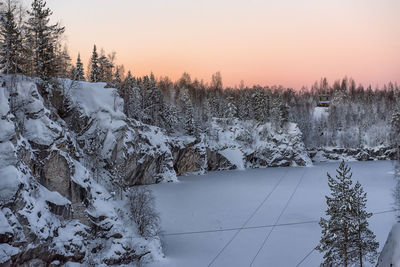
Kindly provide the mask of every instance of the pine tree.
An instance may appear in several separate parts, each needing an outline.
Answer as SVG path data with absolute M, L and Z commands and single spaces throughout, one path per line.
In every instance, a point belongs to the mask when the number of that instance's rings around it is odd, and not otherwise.
M 375 239 L 375 235 L 369 228 L 368 218 L 372 217 L 372 213 L 368 213 L 366 210 L 367 194 L 363 190 L 361 184 L 357 181 L 354 187 L 353 206 L 353 214 L 355 221 L 354 225 L 355 229 L 352 238 L 355 241 L 353 247 L 354 247 L 353 252 L 352 258 L 358 258 L 359 263 L 360 267 L 364 266 L 363 265 L 364 260 L 368 260 L 372 264 L 374 263 L 377 257 L 377 251 L 379 244 Z
M 71 62 L 71 59 L 69 55 L 68 49 L 65 45 L 63 49 L 58 45 L 56 47 L 57 54 L 56 52 L 56 61 L 55 66 L 57 69 L 58 78 L 59 77 L 65 78 L 69 76 L 71 72 L 71 68 L 72 66 L 70 62 Z
M 267 103 L 266 94 L 264 90 L 260 87 L 256 87 L 252 96 L 253 103 L 252 104 L 254 111 L 254 117 L 258 122 L 265 123 L 267 120 L 269 116 L 269 112 Z
M 98 81 L 105 82 L 112 82 L 113 80 L 113 73 L 114 65 L 109 58 L 107 58 L 103 49 L 101 49 L 100 55 L 98 59 L 98 71 L 99 69 Z
M 325 252 L 324 257 L 324 265 L 329 266 L 344 266 L 346 267 L 359 262 L 362 266 L 363 259 L 367 259 L 372 263 L 375 258 L 378 245 L 375 241 L 375 236 L 368 228 L 368 224 L 367 220 L 372 214 L 365 211 L 366 203 L 366 195 L 363 191 L 361 186 L 358 182 L 353 186 L 351 169 L 342 161 L 337 171 L 337 175 L 334 179 L 328 174 L 328 184 L 331 190 L 331 196 L 326 196 L 327 209 L 326 211 L 327 219 L 321 218 L 319 225 L 322 227 L 322 237 L 319 245 L 315 248 L 321 252 Z
M 113 83 L 114 85 L 114 87 L 119 88 L 122 82 L 121 78 L 120 67 L 117 67 L 115 71 Z
M 271 121 L 272 123 L 275 127 L 277 129 L 281 128 L 287 121 L 288 123 L 288 109 L 283 100 L 281 96 L 277 96 L 276 98 L 275 96 L 272 102 L 271 113 Z
M 84 67 L 82 61 L 81 63 L 80 53 L 78 53 L 78 55 L 76 65 L 76 74 L 75 79 L 79 81 L 83 81 L 85 80 L 84 71 Z
M 6 11 L 1 14 L 0 25 L 0 67 L 4 73 L 8 74 L 23 73 L 23 66 L 24 62 L 22 52 L 23 54 L 23 49 L 21 33 L 15 21 L 14 10 L 15 12 L 16 7 L 8 0 L 7 4 Z
M 142 105 L 143 101 L 141 90 L 138 84 L 137 83 L 135 77 L 134 79 L 129 71 L 128 74 L 126 78 L 123 86 L 123 90 L 124 94 L 123 93 L 124 103 L 124 108 L 125 112 L 129 118 L 133 118 L 137 120 L 142 120 L 143 116 L 143 112 Z
M 226 107 L 224 113 L 225 116 L 223 117 L 229 118 L 233 118 L 237 116 L 237 108 L 234 102 L 234 98 L 231 96 L 230 96 L 226 98 Z
M 46 3 L 42 0 L 33 0 L 30 11 L 28 11 L 29 18 L 26 24 L 29 48 L 32 52 L 33 58 L 33 66 L 34 74 L 44 80 L 48 80 L 56 75 L 57 71 L 56 50 L 56 46 L 60 36 L 62 35 L 65 29 L 57 24 L 49 25 L 50 17 L 52 15 L 52 11 L 48 8 L 46 8 Z
M 70 68 L 69 75 L 68 77 L 72 80 L 76 80 L 77 75 L 77 71 L 75 66 L 73 66 Z
M 97 49 L 96 45 L 94 45 L 92 54 L 90 62 L 91 62 L 91 66 L 90 81 L 92 82 L 96 82 L 100 81 L 99 63 Z
M 180 95 L 180 104 L 181 110 L 183 127 L 187 134 L 192 135 L 195 133 L 195 125 L 193 115 L 193 107 L 192 102 L 189 96 L 188 90 L 186 89 L 182 89 Z
M 349 252 L 351 248 L 350 243 L 350 231 L 352 215 L 352 207 L 351 202 L 352 192 L 351 188 L 352 184 L 350 168 L 345 165 L 343 160 L 337 170 L 336 178 L 332 178 L 329 173 L 327 174 L 328 178 L 328 184 L 331 190 L 331 196 L 326 196 L 327 209 L 326 212 L 328 219 L 322 218 L 319 223 L 322 228 L 322 235 L 323 235 L 317 248 L 321 252 L 325 252 L 324 257 L 326 266 L 338 265 L 347 267 L 351 264 Z

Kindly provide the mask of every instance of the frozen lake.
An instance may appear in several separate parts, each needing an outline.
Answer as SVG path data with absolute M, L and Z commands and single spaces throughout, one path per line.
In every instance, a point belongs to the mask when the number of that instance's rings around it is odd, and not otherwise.
M 322 163 L 309 167 L 298 167 L 255 169 L 240 171 L 225 171 L 209 173 L 205 175 L 180 177 L 180 183 L 159 184 L 150 186 L 155 193 L 157 208 L 160 213 L 162 222 L 164 251 L 166 258 L 148 266 L 192 266 L 298 266 L 318 266 L 322 261 L 322 254 L 312 250 L 319 242 L 321 231 L 318 222 L 326 208 L 324 196 L 329 193 L 326 172 L 334 175 L 339 163 Z M 395 212 L 382 212 L 394 209 L 392 192 L 396 184 L 393 175 L 393 162 L 387 161 L 377 162 L 350 162 L 354 180 L 359 180 L 368 195 L 368 211 L 378 213 L 370 218 L 370 227 L 375 233 L 380 244 L 380 251 L 395 220 Z

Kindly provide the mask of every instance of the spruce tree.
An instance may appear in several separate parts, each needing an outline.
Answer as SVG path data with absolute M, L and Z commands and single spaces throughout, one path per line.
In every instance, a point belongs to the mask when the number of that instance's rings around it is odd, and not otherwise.
M 76 65 L 76 75 L 75 79 L 79 81 L 83 81 L 85 80 L 84 71 L 84 67 L 82 61 L 81 63 L 80 53 L 78 53 L 78 55 Z
M 16 8 L 9 0 L 7 3 L 6 11 L 1 14 L 0 25 L 0 67 L 4 73 L 9 74 L 23 73 L 23 66 L 24 62 L 23 57 L 23 49 L 21 33 L 19 29 L 15 20 L 14 12 Z
M 91 64 L 90 82 L 98 82 L 100 77 L 99 68 L 99 60 L 98 56 L 97 49 L 96 45 L 94 45 L 92 54 L 90 62 Z
M 46 3 L 42 0 L 32 0 L 31 9 L 28 13 L 29 17 L 26 26 L 28 38 L 28 47 L 33 57 L 32 59 L 34 75 L 38 76 L 44 80 L 48 80 L 56 75 L 57 71 L 56 49 L 56 45 L 61 35 L 65 29 L 57 24 L 49 25 L 50 17 L 52 15 L 52 11 L 46 7 Z

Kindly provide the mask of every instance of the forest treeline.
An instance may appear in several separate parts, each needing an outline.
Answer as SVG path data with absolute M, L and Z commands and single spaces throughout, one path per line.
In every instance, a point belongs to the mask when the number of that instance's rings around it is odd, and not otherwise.
M 2 3 L 0 34 L 0 66 L 4 74 L 20 74 L 36 77 L 53 88 L 57 87 L 58 78 L 67 78 L 78 81 L 106 82 L 108 86 L 118 89 L 119 94 L 124 100 L 124 111 L 128 117 L 163 128 L 168 132 L 198 136 L 207 131 L 213 118 L 237 118 L 241 120 L 254 120 L 260 123 L 270 122 L 278 129 L 284 130 L 286 121 L 296 122 L 303 134 L 303 140 L 308 148 L 327 146 L 342 147 L 360 147 L 393 146 L 399 144 L 400 121 L 399 104 L 400 90 L 397 84 L 389 83 L 381 88 L 359 85 L 352 79 L 346 77 L 331 84 L 324 78 L 310 87 L 297 90 L 280 86 L 245 86 L 243 82 L 236 88 L 224 87 L 220 71 L 213 74 L 209 83 L 193 79 L 188 73 L 184 73 L 180 79 L 173 81 L 167 77 L 156 78 L 153 74 L 136 78 L 129 70 L 126 74 L 124 66 L 116 64 L 116 52 L 108 53 L 94 45 L 90 60 L 85 68 L 78 53 L 76 60 L 72 60 L 62 38 L 65 28 L 58 24 L 50 24 L 52 12 L 43 0 L 34 0 L 27 11 L 17 2 L 7 0 Z M 317 116 L 316 106 L 321 95 L 327 95 L 331 101 L 329 107 L 322 111 L 322 116 Z

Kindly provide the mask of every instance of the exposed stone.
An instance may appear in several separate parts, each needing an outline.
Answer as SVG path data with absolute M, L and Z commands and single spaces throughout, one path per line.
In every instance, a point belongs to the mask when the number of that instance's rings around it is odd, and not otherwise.
M 237 167 L 236 166 L 230 163 L 228 159 L 227 159 L 219 153 L 217 152 L 219 151 L 213 151 L 209 149 L 206 149 L 207 159 L 207 171 L 222 170 L 227 170 L 234 169 Z
M 176 147 L 172 147 L 173 161 L 174 170 L 178 175 L 182 175 L 186 173 L 201 171 L 201 170 L 204 165 L 204 155 L 195 146 L 198 142 L 193 142 L 183 147 L 178 146 Z
M 27 248 L 23 250 L 19 253 L 11 257 L 11 266 L 47 266 L 51 263 L 55 261 L 59 261 L 63 263 L 70 261 L 71 262 L 82 262 L 85 256 L 85 252 L 75 249 L 73 254 L 68 256 L 64 255 L 52 250 L 50 244 L 44 244 L 42 245 L 36 246 L 32 248 Z
M 47 188 L 51 191 L 56 191 L 65 197 L 71 200 L 71 184 L 70 179 L 71 175 L 71 171 L 68 163 L 64 156 L 63 156 L 57 151 L 52 151 L 45 161 L 43 165 L 43 172 L 40 178 L 40 182 Z
M 70 204 L 63 205 L 59 205 L 55 203 L 51 202 L 47 200 L 46 202 L 49 207 L 50 211 L 54 214 L 62 217 L 65 219 L 70 219 L 72 216 L 72 209 Z

